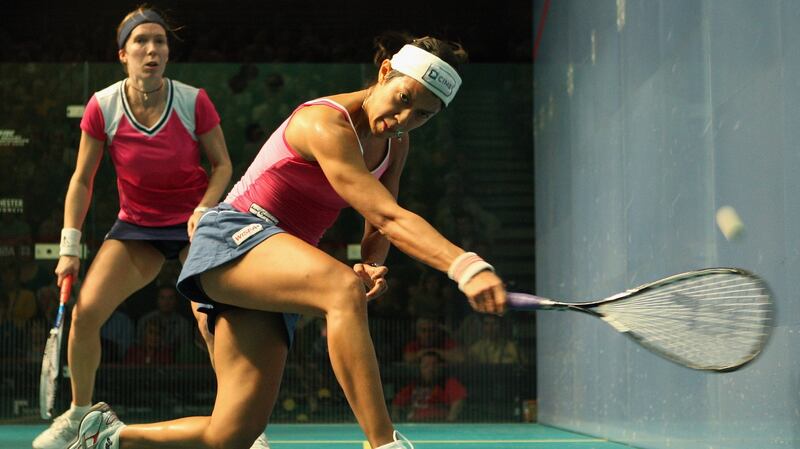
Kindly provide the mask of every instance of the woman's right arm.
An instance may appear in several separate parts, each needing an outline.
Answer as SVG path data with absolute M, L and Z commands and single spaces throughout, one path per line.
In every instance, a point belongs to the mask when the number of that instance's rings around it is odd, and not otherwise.
M 94 178 L 98 167 L 102 159 L 104 142 L 93 137 L 83 131 L 81 137 L 76 166 L 69 183 L 64 206 L 64 228 L 81 229 L 91 200 Z M 69 274 L 77 275 L 79 266 L 79 256 L 61 256 L 55 271 L 59 286 L 63 278 Z
M 302 124 L 294 130 L 301 145 L 294 146 L 308 149 L 320 166 L 336 192 L 355 209 L 397 248 L 412 257 L 434 268 L 447 272 L 457 258 L 464 255 L 464 250 L 450 242 L 421 217 L 399 206 L 390 191 L 373 176 L 366 167 L 355 136 L 347 123 L 338 123 L 323 116 L 305 121 L 306 128 L 301 130 Z M 505 289 L 501 280 L 493 272 L 486 270 L 472 275 L 462 288 L 472 307 L 483 312 L 501 313 L 505 311 Z

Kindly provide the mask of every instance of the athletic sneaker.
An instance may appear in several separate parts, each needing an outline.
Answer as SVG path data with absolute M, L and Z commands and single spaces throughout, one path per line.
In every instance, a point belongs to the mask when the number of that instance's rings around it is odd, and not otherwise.
M 270 449 L 266 436 L 262 433 L 258 438 L 253 444 L 250 449 Z
M 118 418 L 114 411 L 104 402 L 98 402 L 86 415 L 81 422 L 79 428 L 77 437 L 69 447 L 69 449 L 119 449 L 119 431 L 126 426 Z
M 62 449 L 75 440 L 82 416 L 75 419 L 71 419 L 71 410 L 69 410 L 54 419 L 50 426 L 33 440 L 32 445 L 32 449 Z
M 376 449 L 414 449 L 414 447 L 409 440 L 405 438 L 402 434 L 395 430 L 393 436 L 394 442 L 383 445 Z

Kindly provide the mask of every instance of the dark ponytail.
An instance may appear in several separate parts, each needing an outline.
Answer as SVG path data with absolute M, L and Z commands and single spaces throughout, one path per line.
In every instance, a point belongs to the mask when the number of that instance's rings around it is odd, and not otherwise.
M 396 53 L 406 44 L 410 44 L 420 48 L 438 57 L 450 65 L 457 70 L 460 64 L 468 62 L 468 53 L 459 43 L 443 40 L 428 36 L 416 38 L 404 32 L 390 31 L 377 36 L 373 41 L 376 52 L 373 58 L 373 61 L 377 67 L 386 59 L 390 59 Z

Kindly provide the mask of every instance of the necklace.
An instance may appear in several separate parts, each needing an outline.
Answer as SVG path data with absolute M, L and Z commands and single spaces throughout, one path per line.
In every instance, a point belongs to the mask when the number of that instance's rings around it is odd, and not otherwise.
M 148 95 L 161 90 L 163 88 L 164 84 L 163 78 L 158 88 L 148 91 L 143 90 L 138 88 L 132 84 L 129 84 L 133 89 L 141 93 L 143 96 L 144 101 L 148 101 Z

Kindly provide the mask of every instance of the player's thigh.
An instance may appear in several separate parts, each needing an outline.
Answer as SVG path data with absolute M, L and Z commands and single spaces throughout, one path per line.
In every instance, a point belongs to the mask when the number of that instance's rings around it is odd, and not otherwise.
M 350 297 L 354 302 L 364 295 L 364 286 L 351 268 L 322 251 L 287 233 L 281 233 L 268 238 L 240 258 L 206 273 L 201 276 L 202 285 L 206 293 L 216 301 L 254 310 L 287 311 L 318 315 L 325 312 L 331 304 L 343 297 Z
M 155 278 L 164 262 L 164 256 L 150 244 L 140 241 L 123 241 L 108 239 L 102 244 L 84 279 L 75 309 L 75 314 L 87 319 L 105 321 L 126 298 L 149 283 Z
M 216 400 L 208 433 L 225 440 L 240 438 L 249 439 L 249 444 L 261 433 L 266 425 L 277 398 L 288 351 L 285 327 L 282 314 L 241 309 L 231 309 L 222 313 L 216 321 L 214 354 L 218 386 Z

